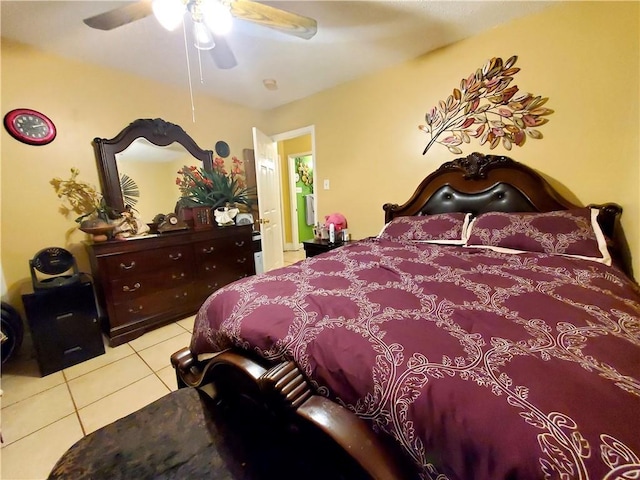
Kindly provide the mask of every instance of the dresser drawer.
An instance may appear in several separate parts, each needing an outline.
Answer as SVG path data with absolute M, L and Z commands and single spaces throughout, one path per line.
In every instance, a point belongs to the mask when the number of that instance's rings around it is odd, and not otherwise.
M 191 282 L 194 278 L 194 274 L 190 265 L 186 265 L 180 264 L 157 272 L 133 273 L 123 278 L 114 279 L 110 281 L 112 300 L 116 303 L 120 303 L 155 293 L 159 291 L 169 289 L 181 287 Z
M 239 276 L 245 273 L 252 274 L 254 269 L 254 256 L 251 251 L 245 252 L 242 251 L 238 252 L 234 252 L 228 255 L 219 255 L 207 259 L 199 264 L 198 269 L 200 278 L 207 278 L 221 274 L 226 271 L 231 270 L 239 272 Z
M 233 236 L 195 243 L 194 246 L 195 254 L 198 261 L 205 261 L 209 258 L 216 257 L 220 255 L 233 255 L 237 252 L 241 252 L 245 250 L 252 250 L 251 242 L 244 236 L 240 235 L 233 235 Z
M 209 295 L 226 284 L 255 273 L 251 225 L 224 228 L 216 227 L 206 229 L 175 232 L 127 241 L 108 241 L 88 245 L 103 326 L 109 336 L 109 342 L 112 347 L 129 341 L 165 323 L 192 315 Z
M 200 276 L 195 282 L 198 294 L 204 297 L 209 295 L 218 289 L 228 284 L 240 279 L 255 274 L 253 259 L 251 259 L 251 263 L 245 263 L 242 268 L 235 267 L 231 268 L 213 264 L 208 265 L 203 265 L 203 270 Z M 213 265 L 217 268 L 211 268 Z
M 193 251 L 190 245 L 176 245 L 157 249 L 138 251 L 104 258 L 104 265 L 108 278 L 134 278 L 141 273 L 150 272 L 156 273 L 168 268 L 174 268 L 179 265 L 186 269 L 193 261 Z
M 173 310 L 184 310 L 185 306 L 195 305 L 198 301 L 197 296 L 190 282 L 180 287 L 157 292 L 113 305 L 113 314 L 110 318 L 110 326 L 113 328 L 144 321 L 158 314 Z

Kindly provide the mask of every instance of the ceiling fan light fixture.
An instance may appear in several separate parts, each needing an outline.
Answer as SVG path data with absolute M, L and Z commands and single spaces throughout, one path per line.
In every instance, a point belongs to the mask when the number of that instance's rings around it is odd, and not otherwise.
M 200 21 L 194 21 L 194 44 L 197 49 L 202 50 L 212 50 L 215 46 L 215 42 L 212 34 L 205 24 Z
M 217 0 L 201 0 L 200 9 L 204 22 L 211 30 L 214 34 L 223 35 L 229 33 L 232 27 L 232 17 L 229 5 L 225 5 Z
M 186 8 L 185 3 L 181 0 L 152 0 L 152 10 L 156 18 L 163 28 L 170 31 L 175 30 L 182 22 Z

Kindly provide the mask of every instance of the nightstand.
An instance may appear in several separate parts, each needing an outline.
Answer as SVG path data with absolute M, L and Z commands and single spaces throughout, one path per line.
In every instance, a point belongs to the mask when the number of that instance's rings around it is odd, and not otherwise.
M 331 245 L 327 239 L 310 239 L 312 240 L 303 241 L 304 250 L 307 258 L 309 258 L 334 249 L 343 246 L 346 242 L 333 243 Z

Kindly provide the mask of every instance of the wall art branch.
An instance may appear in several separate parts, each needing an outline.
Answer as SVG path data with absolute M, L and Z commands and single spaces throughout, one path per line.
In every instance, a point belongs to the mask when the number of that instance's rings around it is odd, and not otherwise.
M 543 107 L 549 99 L 518 91 L 518 86 L 509 86 L 520 69 L 514 66 L 518 57 L 513 56 L 504 61 L 500 58 L 492 58 L 468 77 L 461 80 L 459 88 L 455 88 L 446 100 L 442 100 L 425 115 L 426 125 L 420 125 L 419 129 L 430 135 L 430 139 L 424 150 L 423 155 L 436 143 L 443 145 L 453 154 L 462 154 L 461 144 L 471 142 L 471 138 L 477 138 L 481 146 L 488 143 L 491 150 L 501 144 L 509 151 L 513 145 L 524 146 L 527 136 L 536 139 L 542 139 L 542 133 L 536 128 L 548 122 L 544 116 L 551 114 L 553 110 Z

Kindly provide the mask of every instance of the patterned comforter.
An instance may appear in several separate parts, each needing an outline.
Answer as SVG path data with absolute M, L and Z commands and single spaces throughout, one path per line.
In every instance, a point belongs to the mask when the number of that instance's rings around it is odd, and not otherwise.
M 480 249 L 366 239 L 272 272 L 238 281 L 213 294 L 198 312 L 191 348 L 196 355 L 235 346 L 256 352 L 268 359 L 294 359 L 318 390 L 380 429 L 389 433 L 407 450 L 426 479 L 640 479 L 640 289 L 617 269 L 586 260 L 534 253 L 506 254 Z

